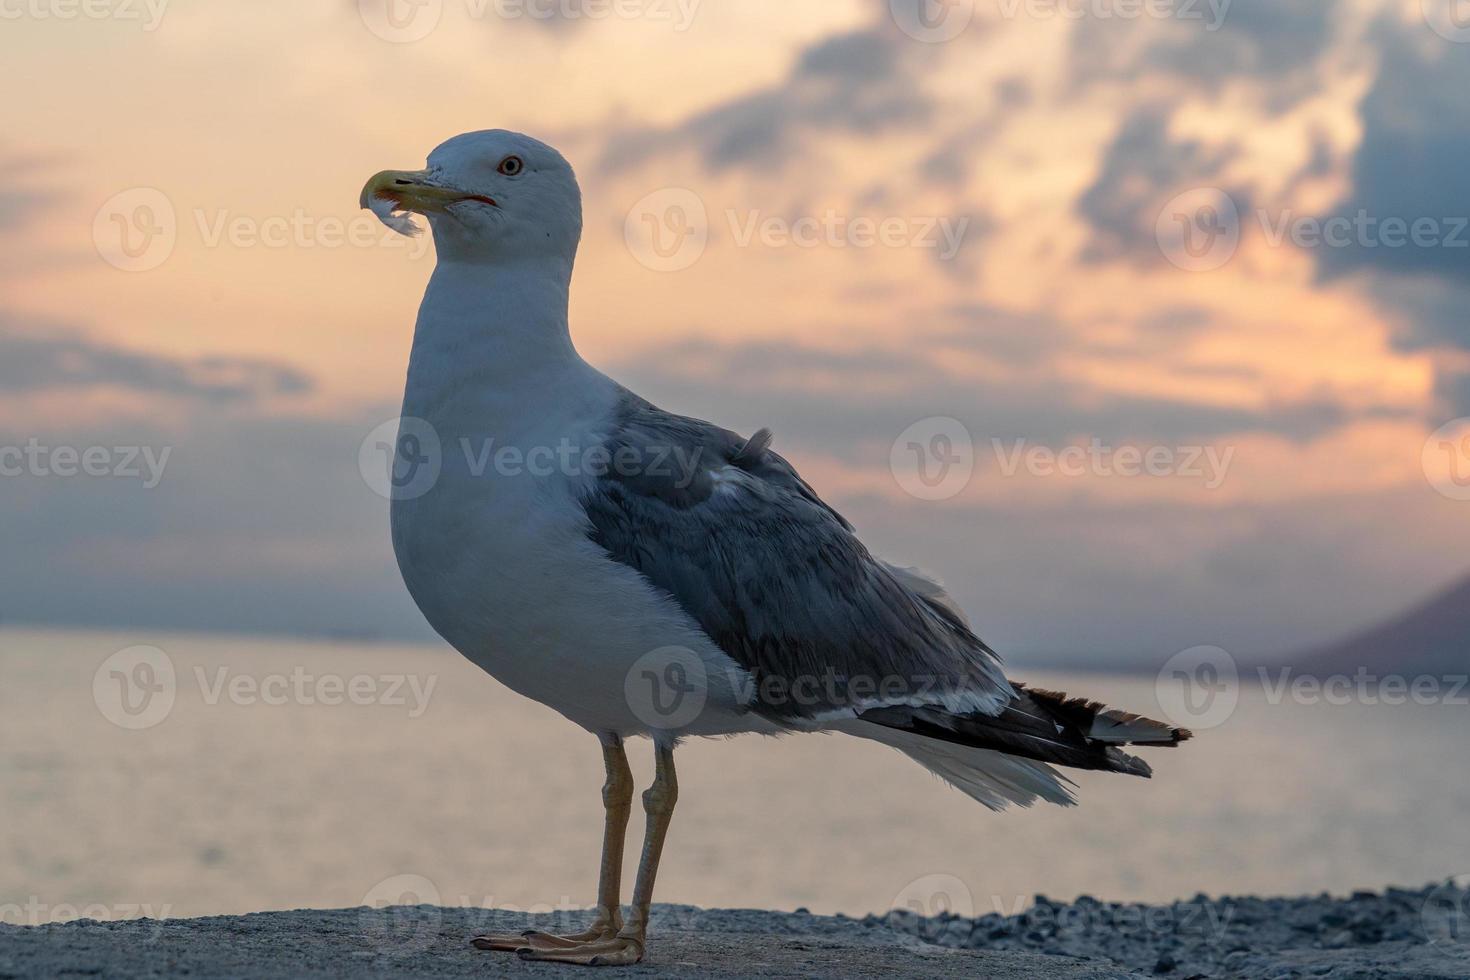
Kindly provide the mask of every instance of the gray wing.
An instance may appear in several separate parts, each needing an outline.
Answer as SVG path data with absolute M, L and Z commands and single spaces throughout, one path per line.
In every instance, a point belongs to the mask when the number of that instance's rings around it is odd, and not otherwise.
M 770 433 L 764 429 L 748 440 L 704 421 L 668 414 L 627 392 L 606 443 L 610 461 L 583 499 L 592 539 L 616 560 L 634 568 L 678 602 L 720 648 L 755 677 L 753 710 L 778 721 L 790 721 L 883 704 L 933 705 L 956 711 L 995 713 L 1013 697 L 995 655 L 940 598 L 911 589 L 897 570 L 870 555 L 845 519 L 820 499 L 785 459 L 769 449 Z

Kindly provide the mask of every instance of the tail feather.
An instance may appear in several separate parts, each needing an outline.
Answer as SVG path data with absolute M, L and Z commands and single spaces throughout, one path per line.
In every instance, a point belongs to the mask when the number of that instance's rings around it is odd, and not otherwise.
M 1082 769 L 1114 772 L 1147 777 L 1153 772 L 1146 762 L 1121 750 L 1122 745 L 1174 746 L 1191 737 L 1191 733 L 1139 715 L 1106 707 L 1098 702 L 1013 684 L 1017 697 L 997 715 L 971 714 L 957 715 L 938 707 L 891 706 L 866 710 L 858 714 L 861 721 L 916 737 L 918 742 L 898 746 L 932 770 L 951 778 L 911 749 L 915 747 L 930 755 L 943 752 L 937 746 L 958 746 L 1015 759 Z
M 1040 800 L 1067 807 L 1077 802 L 1070 789 L 1074 784 L 1050 765 L 1004 753 L 925 737 L 913 732 L 855 719 L 832 724 L 832 729 L 879 742 L 895 748 L 952 786 L 992 810 L 1000 811 L 1013 804 L 1028 808 Z

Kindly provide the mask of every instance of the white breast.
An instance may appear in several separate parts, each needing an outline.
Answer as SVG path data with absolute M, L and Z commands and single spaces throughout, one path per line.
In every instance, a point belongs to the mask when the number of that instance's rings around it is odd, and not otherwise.
M 736 707 L 748 697 L 748 675 L 713 644 L 673 600 L 659 593 L 636 571 L 614 561 L 589 539 L 580 499 L 587 480 L 584 452 L 602 441 L 616 398 L 616 386 L 578 358 L 522 384 L 443 383 L 452 365 L 427 364 L 417 349 L 404 404 L 404 417 L 423 419 L 439 437 L 440 475 L 427 493 L 400 496 L 392 502 L 393 542 L 404 581 L 430 624 L 465 656 L 512 689 L 545 704 L 592 731 L 644 735 L 665 721 L 628 693 L 649 653 L 673 647 L 689 652 L 656 655 L 656 668 L 669 656 L 696 658 L 703 669 L 702 708 L 695 717 L 673 716 L 680 734 L 722 734 L 766 727 Z

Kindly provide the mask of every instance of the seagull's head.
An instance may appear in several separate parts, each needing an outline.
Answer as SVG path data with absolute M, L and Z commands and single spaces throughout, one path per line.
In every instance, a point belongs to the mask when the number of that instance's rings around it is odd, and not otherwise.
M 430 153 L 426 169 L 415 171 L 386 170 L 372 177 L 363 189 L 360 204 L 373 210 L 388 226 L 407 235 L 419 233 L 406 213 L 419 213 L 428 217 L 440 258 L 460 261 L 509 262 L 524 258 L 550 257 L 572 261 L 580 238 L 582 224 L 580 191 L 571 166 L 555 148 L 522 134 L 504 130 L 490 130 L 455 136 Z

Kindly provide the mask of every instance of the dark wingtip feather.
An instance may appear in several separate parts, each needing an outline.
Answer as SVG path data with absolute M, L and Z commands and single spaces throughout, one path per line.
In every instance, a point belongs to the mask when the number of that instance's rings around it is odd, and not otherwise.
M 1065 722 L 1072 725 L 1092 739 L 1111 744 L 1129 744 L 1153 747 L 1173 747 L 1193 737 L 1191 730 L 1172 727 L 1165 723 L 1134 713 L 1111 708 L 1100 702 L 1080 697 L 1071 697 L 1064 693 L 1036 688 L 1017 683 L 1013 685 L 1044 704 L 1045 708 Z M 1143 732 L 1138 737 L 1118 736 L 1109 737 L 1106 733 L 1097 731 L 1098 723 L 1106 723 L 1115 729 L 1135 727 Z
M 1152 778 L 1153 771 L 1150 765 L 1142 759 L 1124 752 L 1118 748 L 1109 746 L 1106 751 L 1107 758 L 1113 764 L 1109 771 L 1138 776 L 1142 778 Z

